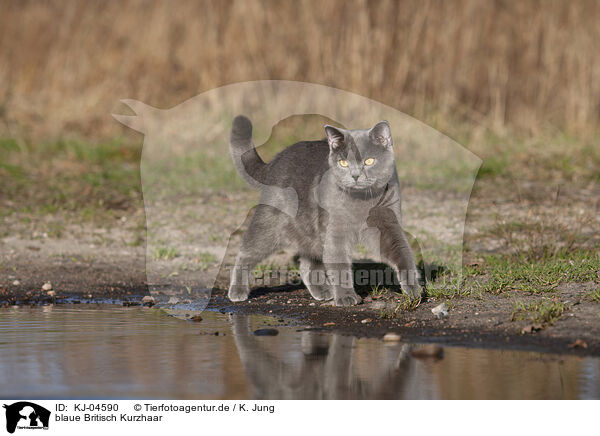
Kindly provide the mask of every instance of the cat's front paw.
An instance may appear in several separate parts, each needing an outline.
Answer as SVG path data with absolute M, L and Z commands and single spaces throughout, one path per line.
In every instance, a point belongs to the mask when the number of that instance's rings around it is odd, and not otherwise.
M 244 285 L 232 284 L 229 289 L 228 294 L 228 298 L 233 302 L 247 301 L 250 290 L 248 285 Z
M 354 292 L 346 294 L 345 294 L 338 296 L 336 296 L 335 301 L 335 305 L 338 306 L 344 306 L 342 307 L 349 306 L 359 304 L 362 300 L 360 296 Z
M 334 298 L 332 290 L 328 287 L 323 285 L 307 285 L 307 288 L 312 297 L 320 301 L 326 300 L 324 301 L 330 300 Z
M 416 299 L 421 298 L 422 292 L 422 288 L 417 284 L 413 285 L 403 285 L 401 286 L 403 293 L 412 299 Z
M 329 288 L 328 288 L 326 289 L 325 289 L 322 295 L 322 300 L 328 301 L 334 299 L 334 295 L 333 291 Z

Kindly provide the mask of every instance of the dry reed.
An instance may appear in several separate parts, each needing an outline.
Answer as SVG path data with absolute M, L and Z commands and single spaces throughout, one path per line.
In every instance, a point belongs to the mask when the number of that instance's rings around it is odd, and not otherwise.
M 496 129 L 513 128 L 534 131 L 552 126 L 578 133 L 596 129 L 600 123 L 600 3 L 593 1 L 529 0 L 521 2 L 478 0 L 444 1 L 259 1 L 189 1 L 167 2 L 136 0 L 126 1 L 1 1 L 0 25 L 0 134 L 14 136 L 59 136 L 74 133 L 91 137 L 111 136 L 124 130 L 109 115 L 111 111 L 124 112 L 117 100 L 128 97 L 139 99 L 157 107 L 170 107 L 201 92 L 233 82 L 262 79 L 288 79 L 326 84 L 373 98 L 423 119 L 435 113 L 450 118 L 460 117 Z

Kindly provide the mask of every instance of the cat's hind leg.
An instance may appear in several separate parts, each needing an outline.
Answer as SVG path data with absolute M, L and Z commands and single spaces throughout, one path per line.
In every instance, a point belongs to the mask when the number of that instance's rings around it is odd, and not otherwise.
M 239 252 L 236 258 L 235 265 L 231 274 L 231 279 L 228 295 L 229 300 L 236 302 L 247 300 L 250 292 L 250 276 L 258 263 L 280 248 L 282 232 L 284 223 L 282 213 L 269 206 L 259 205 L 255 213 L 250 222 L 248 229 L 244 234 L 242 244 Z
M 333 294 L 330 288 L 327 284 L 327 278 L 325 268 L 322 262 L 304 257 L 300 257 L 300 266 L 299 271 L 303 282 L 312 296 L 317 300 L 329 300 L 333 298 Z

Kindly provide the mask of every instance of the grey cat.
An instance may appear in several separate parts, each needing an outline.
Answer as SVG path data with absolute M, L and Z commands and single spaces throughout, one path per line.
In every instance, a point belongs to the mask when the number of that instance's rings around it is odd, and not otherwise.
M 394 161 L 393 144 L 390 127 L 386 121 L 380 121 L 373 128 L 364 130 L 346 130 L 328 125 L 324 127 L 326 135 L 325 140 L 300 142 L 286 148 L 267 164 L 258 155 L 252 141 L 252 124 L 245 116 L 239 116 L 234 119 L 230 139 L 230 148 L 236 168 L 248 183 L 262 190 L 261 199 L 245 233 L 232 273 L 228 296 L 231 301 L 245 301 L 250 291 L 248 275 L 262 259 L 283 247 L 293 246 L 300 256 L 300 276 L 312 296 L 319 301 L 333 299 L 336 306 L 347 306 L 360 303 L 361 299 L 354 289 L 352 270 L 352 255 L 355 245 L 361 242 L 393 268 L 404 293 L 413 298 L 420 297 L 419 275 L 411 248 L 402 227 L 400 186 Z

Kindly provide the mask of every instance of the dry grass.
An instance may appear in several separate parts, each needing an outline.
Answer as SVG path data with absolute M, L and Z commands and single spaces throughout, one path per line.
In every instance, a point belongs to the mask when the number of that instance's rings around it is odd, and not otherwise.
M 202 91 L 233 82 L 261 79 L 284 79 L 323 83 L 371 97 L 425 120 L 448 119 L 448 113 L 499 131 L 508 126 L 529 131 L 554 126 L 576 132 L 588 132 L 600 125 L 600 62 L 595 54 L 600 40 L 600 4 L 592 0 L 572 2 L 558 0 L 515 2 L 479 0 L 446 1 L 313 1 L 291 2 L 257 1 L 180 1 L 175 3 L 152 1 L 0 1 L 0 133 L 4 136 L 58 137 L 70 133 L 107 137 L 123 130 L 108 114 L 119 109 L 119 98 L 137 98 L 157 107 L 170 107 Z

